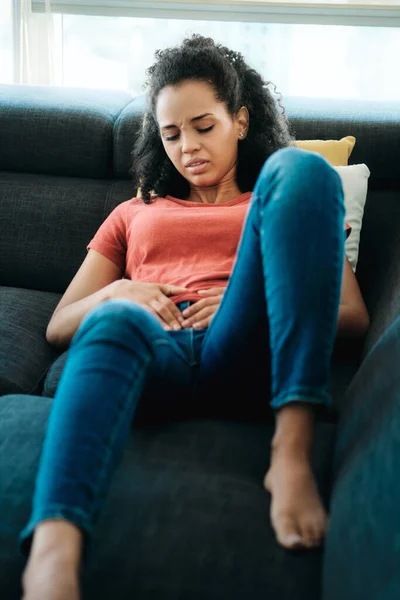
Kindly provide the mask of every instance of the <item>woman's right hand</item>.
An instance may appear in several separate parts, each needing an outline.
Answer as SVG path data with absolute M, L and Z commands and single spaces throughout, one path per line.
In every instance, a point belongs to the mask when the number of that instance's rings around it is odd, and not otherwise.
M 112 299 L 124 298 L 135 302 L 146 308 L 160 319 L 162 325 L 165 330 L 169 330 L 173 329 L 177 330 L 182 329 L 181 323 L 185 320 L 176 304 L 167 296 L 175 295 L 189 291 L 188 288 L 173 285 L 152 283 L 135 282 L 128 279 L 120 279 L 113 282 L 110 286 L 110 294 Z

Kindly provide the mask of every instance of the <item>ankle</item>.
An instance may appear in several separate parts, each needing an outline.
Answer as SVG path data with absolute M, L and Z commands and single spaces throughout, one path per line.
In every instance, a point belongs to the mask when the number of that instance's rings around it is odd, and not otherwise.
M 79 529 L 67 521 L 61 520 L 47 520 L 40 523 L 35 530 L 30 557 L 31 562 L 47 560 L 56 561 L 63 564 L 66 568 L 70 567 L 75 569 L 79 567 L 82 549 L 82 535 Z
M 306 443 L 305 440 L 297 437 L 286 437 L 281 436 L 278 438 L 274 437 L 271 443 L 271 463 L 277 460 L 283 459 L 298 463 L 310 463 L 311 459 L 311 447 L 310 443 Z
M 294 402 L 286 405 L 277 411 L 276 418 L 276 427 L 271 446 L 273 454 L 284 454 L 295 457 L 296 456 L 309 459 L 311 455 L 314 433 L 314 413 L 310 406 Z

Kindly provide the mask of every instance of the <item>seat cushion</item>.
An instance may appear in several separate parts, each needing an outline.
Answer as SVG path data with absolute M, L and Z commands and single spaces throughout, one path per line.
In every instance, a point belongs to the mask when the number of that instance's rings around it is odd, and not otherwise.
M 44 382 L 42 394 L 47 397 L 54 397 L 63 371 L 68 357 L 68 350 L 65 350 L 56 358 L 50 367 L 48 371 Z
M 45 336 L 47 325 L 59 299 L 59 295 L 47 292 L 27 289 L 19 289 L 11 287 L 0 287 L 0 321 L 1 325 L 0 346 L 0 396 L 11 393 L 40 394 L 45 376 L 48 369 L 60 353 L 48 343 Z
M 205 419 L 141 425 L 134 421 L 123 458 L 113 478 L 105 508 L 96 529 L 92 551 L 83 576 L 83 596 L 88 600 L 123 600 L 127 598 L 175 600 L 215 600 L 223 598 L 261 600 L 320 599 L 320 578 L 322 554 L 320 550 L 297 553 L 289 552 L 277 545 L 269 522 L 269 496 L 262 486 L 263 477 L 268 467 L 272 425 Z M 23 564 L 17 545 L 17 536 L 28 520 L 36 473 L 51 402 L 48 398 L 25 395 L 8 395 L 0 398 L 0 431 L 1 455 L 7 459 L 0 461 L 0 481 L 5 482 L 0 499 L 0 598 L 19 598 L 19 578 Z M 322 495 L 326 504 L 330 493 L 331 461 L 335 434 L 335 425 L 318 424 L 314 454 L 314 466 Z

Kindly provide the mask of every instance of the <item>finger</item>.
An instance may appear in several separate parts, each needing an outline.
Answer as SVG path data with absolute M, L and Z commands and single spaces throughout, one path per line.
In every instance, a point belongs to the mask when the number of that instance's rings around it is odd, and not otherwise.
M 188 307 L 184 310 L 181 313 L 184 319 L 187 319 L 191 317 L 196 314 L 200 309 L 201 311 L 201 305 L 200 307 L 198 306 L 199 302 Z
M 208 306 L 214 306 L 220 304 L 220 297 L 213 296 L 213 297 L 202 300 L 200 300 L 194 304 L 186 308 L 182 313 L 183 317 L 187 318 L 191 317 Z
M 209 306 L 200 311 L 193 316 L 189 319 L 185 319 L 183 323 L 183 327 L 191 326 L 197 328 L 205 325 L 215 313 L 216 311 L 215 307 Z
M 169 307 L 176 320 L 182 325 L 184 318 L 181 312 L 177 306 L 176 305 L 176 304 L 171 301 L 170 302 Z
M 157 312 L 161 316 L 163 321 L 173 329 L 176 330 L 180 330 L 181 326 L 177 319 L 170 309 L 170 305 L 167 298 L 164 295 L 161 300 L 156 298 L 150 301 L 149 303 Z
M 193 324 L 193 329 L 200 329 L 208 327 L 209 323 L 210 323 L 211 319 L 206 319 L 204 320 Z
M 160 322 L 160 323 L 164 328 L 169 327 L 160 316 L 157 310 L 156 310 L 149 306 L 151 305 L 143 305 L 143 307 L 156 317 Z
M 169 296 L 187 292 L 189 291 L 188 288 L 181 286 L 177 286 L 169 284 L 158 284 L 158 286 L 164 295 Z
M 202 290 L 198 290 L 198 292 L 196 293 L 203 295 L 221 295 L 224 293 L 225 289 L 226 288 L 219 287 L 215 287 L 213 288 Z
M 174 329 L 181 329 L 182 324 L 184 320 L 184 318 L 175 303 L 168 299 L 163 298 L 159 301 L 164 305 L 164 309 L 166 316 L 167 314 L 168 322 Z M 178 327 L 175 326 L 178 325 Z
M 195 329 L 208 328 L 215 315 L 215 313 L 214 313 L 209 316 L 209 317 L 198 322 L 194 323 L 193 328 Z

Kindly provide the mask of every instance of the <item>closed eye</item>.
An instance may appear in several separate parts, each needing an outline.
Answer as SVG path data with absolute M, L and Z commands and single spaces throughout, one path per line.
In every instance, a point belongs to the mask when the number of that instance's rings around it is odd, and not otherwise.
M 214 125 L 211 126 L 205 129 L 197 129 L 197 131 L 201 134 L 207 133 L 207 132 L 211 131 L 214 127 Z M 179 136 L 178 134 L 175 136 L 164 139 L 167 141 L 172 141 L 176 140 Z

